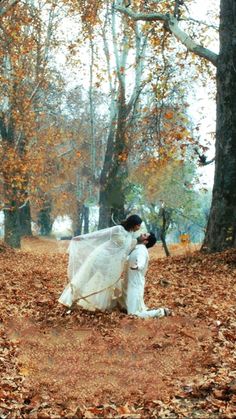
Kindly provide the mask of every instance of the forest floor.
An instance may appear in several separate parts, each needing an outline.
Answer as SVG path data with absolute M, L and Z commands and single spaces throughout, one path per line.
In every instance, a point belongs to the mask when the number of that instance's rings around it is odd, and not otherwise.
M 66 274 L 68 256 L 65 252 L 66 244 L 55 240 L 33 238 L 24 240 L 22 250 L 12 250 L 0 244 L 1 287 L 0 298 L 0 419 L 91 418 L 157 418 L 175 419 L 179 418 L 224 419 L 235 419 L 236 405 L 236 358 L 235 347 L 236 327 L 235 304 L 236 278 L 236 251 L 229 251 L 208 255 L 200 253 L 197 247 L 170 246 L 172 257 L 166 258 L 161 247 L 157 244 L 152 250 L 145 291 L 145 302 L 151 308 L 163 306 L 173 309 L 173 316 L 157 319 L 140 319 L 117 312 L 107 313 L 85 311 L 81 309 L 70 312 L 56 302 L 67 281 Z

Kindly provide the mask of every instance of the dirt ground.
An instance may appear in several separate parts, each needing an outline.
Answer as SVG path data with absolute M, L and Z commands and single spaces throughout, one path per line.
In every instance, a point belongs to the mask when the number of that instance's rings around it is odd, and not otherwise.
M 166 318 L 142 320 L 116 311 L 111 313 L 89 312 L 79 309 L 69 312 L 56 301 L 67 281 L 66 272 L 68 256 L 65 251 L 68 243 L 54 240 L 33 238 L 24 240 L 22 250 L 15 251 L 0 245 L 1 282 L 0 299 L 0 322 L 0 418 L 8 418 L 109 418 L 211 418 L 230 419 L 235 417 L 236 407 L 236 365 L 235 344 L 236 328 L 235 305 L 236 277 L 236 251 L 231 251 L 210 255 L 202 255 L 196 246 L 170 246 L 172 257 L 166 258 L 160 244 L 151 249 L 151 258 L 145 290 L 145 302 L 151 308 L 163 306 L 172 308 L 174 315 Z

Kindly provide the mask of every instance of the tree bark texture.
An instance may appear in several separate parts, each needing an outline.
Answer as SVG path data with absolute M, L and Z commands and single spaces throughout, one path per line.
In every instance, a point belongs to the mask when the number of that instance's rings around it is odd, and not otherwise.
M 125 152 L 126 148 L 125 135 L 127 116 L 126 111 L 125 96 L 122 87 L 120 90 L 116 130 L 111 129 L 109 139 L 108 137 L 107 149 L 102 173 L 100 179 L 100 193 L 99 204 L 100 208 L 99 215 L 99 229 L 114 225 L 113 224 L 112 217 L 117 220 L 121 220 L 125 218 L 125 197 L 124 186 L 126 175 L 126 169 L 127 171 Z
M 202 249 L 210 252 L 221 251 L 227 248 L 236 247 L 236 4 L 235 0 L 222 0 L 220 14 L 220 50 L 217 68 L 217 113 L 216 136 L 216 144 L 215 173 L 212 202 L 205 239 Z
M 77 202 L 77 208 L 76 217 L 73 223 L 73 232 L 74 236 L 78 236 L 82 234 L 83 215 L 82 207 L 83 208 L 82 204 L 78 201 Z
M 39 212 L 38 219 L 38 223 L 40 227 L 40 235 L 45 236 L 51 235 L 50 234 L 52 230 L 52 225 L 53 223 L 51 219 L 51 204 L 46 202 L 45 201 L 45 206 Z
M 170 224 L 170 214 L 166 210 L 165 208 L 161 208 L 159 211 L 159 216 L 161 217 L 162 221 L 162 225 L 160 233 L 160 238 L 162 242 L 163 246 L 166 256 L 170 256 L 170 253 L 168 247 L 166 243 L 166 234 Z
M 84 227 L 84 234 L 90 233 L 89 232 L 89 207 L 84 205 L 83 207 L 83 211 Z
M 12 208 L 9 210 L 4 210 L 4 242 L 10 246 L 14 248 L 20 248 L 21 246 L 21 237 L 20 226 L 19 215 L 19 211 L 16 205 L 12 205 Z
M 19 218 L 21 235 L 24 236 L 32 236 L 31 221 L 31 216 L 30 205 L 28 201 L 19 211 Z
M 14 177 L 16 176 L 17 172 L 14 167 L 6 168 L 6 170 L 3 164 L 3 180 L 4 202 L 6 207 L 4 210 L 4 242 L 14 248 L 21 248 L 21 233 L 19 215 L 19 209 L 20 203 L 19 196 L 20 194 L 18 189 L 14 184 Z M 3 152 L 5 162 L 8 162 L 8 153 L 10 153 L 14 144 L 15 138 L 14 123 L 11 113 L 10 115 L 8 125 L 6 122 L 3 114 L 1 114 L 0 121 L 0 133 L 2 138 L 2 142 Z

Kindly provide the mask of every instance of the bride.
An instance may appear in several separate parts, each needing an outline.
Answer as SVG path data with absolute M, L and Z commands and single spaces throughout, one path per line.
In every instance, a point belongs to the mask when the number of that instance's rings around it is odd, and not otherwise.
M 100 309 L 101 310 L 112 309 L 116 304 L 115 300 L 121 295 L 122 290 L 121 275 L 127 258 L 130 252 L 138 243 L 133 234 L 141 227 L 142 219 L 137 215 L 131 215 L 125 221 L 118 225 L 91 233 L 78 236 L 72 238 L 69 248 L 69 258 L 68 271 L 69 283 L 64 290 L 59 298 L 59 302 L 65 306 L 70 307 L 76 303 L 80 306 L 88 310 Z

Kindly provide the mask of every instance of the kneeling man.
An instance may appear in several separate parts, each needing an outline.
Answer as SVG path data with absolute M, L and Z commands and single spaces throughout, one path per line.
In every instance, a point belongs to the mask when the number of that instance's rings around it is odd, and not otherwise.
M 148 267 L 149 255 L 147 249 L 155 245 L 156 241 L 156 236 L 152 233 L 143 233 L 139 238 L 140 243 L 136 245 L 135 249 L 130 253 L 128 260 L 125 282 L 127 283 L 127 289 L 125 297 L 125 304 L 128 315 L 129 314 L 135 315 L 142 318 L 159 317 L 163 317 L 171 314 L 170 310 L 166 308 L 161 308 L 149 310 L 144 303 L 144 297 L 145 277 Z

